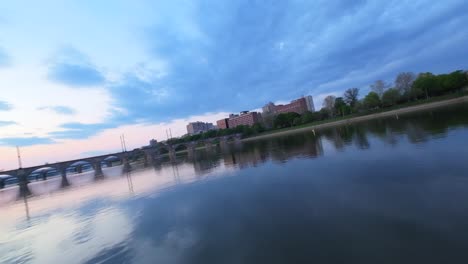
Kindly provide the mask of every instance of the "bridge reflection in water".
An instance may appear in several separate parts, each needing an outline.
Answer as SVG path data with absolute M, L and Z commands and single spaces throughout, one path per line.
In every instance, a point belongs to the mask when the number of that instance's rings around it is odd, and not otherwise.
M 293 156 L 303 156 L 316 157 L 324 154 L 320 138 L 308 138 L 303 141 L 291 142 L 289 140 L 263 141 L 244 143 L 237 141 L 224 145 L 218 144 L 208 148 L 196 149 L 191 153 L 185 149 L 174 154 L 157 155 L 150 159 L 136 152 L 121 153 L 103 157 L 100 162 L 100 170 L 96 170 L 96 164 L 85 160 L 67 162 L 68 166 L 63 171 L 65 176 L 53 165 L 31 170 L 27 177 L 26 188 L 22 187 L 19 179 L 9 176 L 0 176 L 1 177 L 8 177 L 7 185 L 0 191 L 0 205 L 12 202 L 16 200 L 24 200 L 27 207 L 25 198 L 37 197 L 43 195 L 66 189 L 68 189 L 66 193 L 71 193 L 69 187 L 87 186 L 87 189 L 104 179 L 121 179 L 125 176 L 129 194 L 138 193 L 150 188 L 165 188 L 187 182 L 199 180 L 210 175 L 215 174 L 220 170 L 238 167 L 256 166 L 269 160 L 276 160 L 280 162 L 292 156 L 276 151 L 287 147 Z M 108 193 L 114 190 L 101 190 L 97 193 Z M 135 183 L 132 173 L 139 176 Z M 158 175 L 166 175 L 162 178 L 153 176 Z M 170 180 L 167 175 L 172 175 Z M 123 159 L 121 155 L 127 155 Z M 111 188 L 106 182 L 107 188 Z
M 140 166 L 147 167 L 156 164 L 162 160 L 167 159 L 172 163 L 176 162 L 178 153 L 187 153 L 189 159 L 194 159 L 196 149 L 205 149 L 209 151 L 218 147 L 225 151 L 228 148 L 230 143 L 240 142 L 240 135 L 232 135 L 230 136 L 170 145 L 160 145 L 157 147 L 141 149 L 136 149 L 132 151 L 117 153 L 49 164 L 14 170 L 1 172 L 0 178 L 1 200 L 14 200 L 28 196 L 49 193 L 58 189 L 67 187 L 71 185 L 76 186 L 103 179 L 106 176 L 122 175 L 131 171 L 133 166 Z

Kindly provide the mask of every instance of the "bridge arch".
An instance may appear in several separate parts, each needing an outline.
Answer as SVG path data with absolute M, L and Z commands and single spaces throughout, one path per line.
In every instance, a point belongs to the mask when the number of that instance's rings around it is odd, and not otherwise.
M 19 180 L 16 176 L 7 174 L 1 174 L 0 177 L 0 189 L 2 189 L 19 185 Z
M 61 175 L 60 168 L 58 168 L 54 166 L 50 166 L 46 165 L 46 166 L 38 168 L 35 169 L 28 173 L 27 174 L 27 180 L 30 182 L 38 181 L 43 180 L 48 180 L 46 179 L 51 178 L 60 177 Z
M 68 174 L 76 174 L 93 170 L 95 170 L 95 169 L 92 162 L 88 160 L 80 160 L 82 161 L 77 161 L 67 165 L 66 172 Z
M 107 157 L 106 156 L 103 160 L 102 158 L 101 165 L 103 167 L 111 167 L 121 165 L 123 164 L 123 158 L 116 155 L 112 155 Z
M 162 145 L 158 146 L 157 152 L 159 155 L 168 154 L 173 150 L 171 146 L 167 145 Z
M 189 148 L 193 147 L 190 144 L 186 143 L 179 143 L 181 144 L 177 144 L 172 147 L 174 150 L 176 152 L 189 150 Z

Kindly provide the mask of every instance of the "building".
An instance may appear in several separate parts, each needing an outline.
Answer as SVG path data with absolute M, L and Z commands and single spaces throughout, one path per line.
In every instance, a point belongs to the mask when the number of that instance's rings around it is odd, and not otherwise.
M 217 125 L 218 129 L 225 129 L 229 128 L 228 118 L 225 118 L 217 121 Z
M 262 107 L 262 112 L 265 114 L 274 114 L 275 112 L 275 107 L 276 107 L 274 103 L 270 102 L 269 103 Z
M 292 101 L 288 104 L 283 105 L 279 105 L 275 106 L 275 112 L 276 114 L 294 112 L 300 114 L 302 114 L 308 110 L 307 105 L 306 99 L 303 97 Z
M 288 104 L 282 105 L 276 105 L 271 102 L 262 107 L 263 114 L 268 115 L 277 115 L 275 114 L 294 112 L 299 114 L 303 114 L 304 112 L 309 111 L 313 112 L 315 111 L 312 96 L 306 96 L 292 101 Z
M 215 126 L 211 123 L 207 123 L 198 121 L 196 122 L 192 122 L 190 123 L 186 126 L 188 135 L 192 135 L 202 133 L 207 131 L 215 129 Z
M 149 146 L 152 147 L 156 147 L 157 145 L 157 140 L 155 139 L 151 139 L 149 142 Z
M 229 128 L 233 128 L 238 126 L 241 125 L 251 126 L 255 124 L 260 122 L 261 118 L 260 114 L 256 112 L 252 112 L 244 111 L 239 114 L 240 115 L 235 115 L 231 114 L 228 120 L 228 124 Z
M 307 109 L 307 110 L 311 112 L 315 112 L 314 102 L 313 101 L 313 97 L 310 95 L 304 97 L 306 101 Z

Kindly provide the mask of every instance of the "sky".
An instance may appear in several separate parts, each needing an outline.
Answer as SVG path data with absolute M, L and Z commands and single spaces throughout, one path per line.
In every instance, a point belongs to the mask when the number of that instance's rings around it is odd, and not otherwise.
M 102 0 L 52 0 L 34 1 L 0 1 L 0 169 L 17 168 L 16 145 L 20 146 L 24 165 L 28 166 L 120 151 L 120 135 L 124 133 L 130 149 L 146 145 L 150 139 L 165 140 L 167 128 L 171 128 L 174 137 L 186 133 L 185 125 L 191 121 L 214 122 L 230 113 L 259 108 L 267 102 L 286 102 L 304 95 L 312 95 L 317 109 L 321 107 L 323 98 L 328 95 L 341 95 L 346 88 L 357 87 L 361 89 L 361 97 L 367 92 L 371 83 L 380 78 L 391 83 L 400 71 L 441 73 L 468 68 L 467 56 L 468 35 L 466 31 L 468 3 L 464 0 L 431 1 L 427 0 L 396 1 L 348 0 L 292 0 L 286 1 L 230 0 Z

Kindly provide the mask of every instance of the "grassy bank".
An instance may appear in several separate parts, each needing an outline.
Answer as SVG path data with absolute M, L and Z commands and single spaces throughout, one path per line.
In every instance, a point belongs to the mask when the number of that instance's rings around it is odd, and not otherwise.
M 426 100 L 420 100 L 399 105 L 392 107 L 380 109 L 370 112 L 349 115 L 342 117 L 337 117 L 302 125 L 280 129 L 272 130 L 250 137 L 244 139 L 241 141 L 249 141 L 276 136 L 281 136 L 299 132 L 321 129 L 330 127 L 365 121 L 378 118 L 400 115 L 408 113 L 432 109 L 439 107 L 468 102 L 468 96 L 466 93 L 462 94 L 452 94 L 444 96 L 430 98 Z

